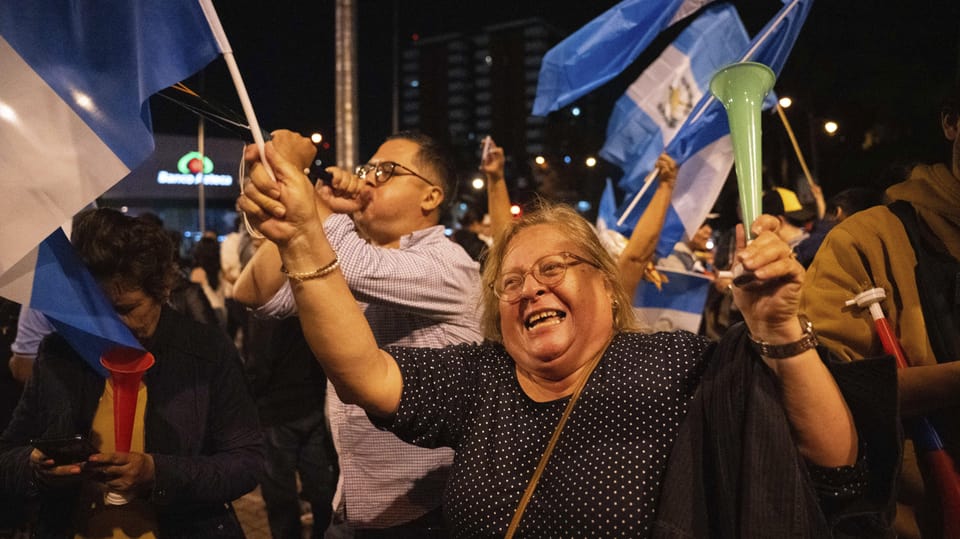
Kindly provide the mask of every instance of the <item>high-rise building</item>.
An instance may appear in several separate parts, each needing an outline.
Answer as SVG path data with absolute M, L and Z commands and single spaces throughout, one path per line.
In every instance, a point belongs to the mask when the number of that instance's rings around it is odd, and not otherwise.
M 400 106 L 399 121 L 401 129 L 417 129 L 450 142 L 463 168 L 461 198 L 469 198 L 471 170 L 476 171 L 480 141 L 489 133 L 508 156 L 507 175 L 514 198 L 523 201 L 536 191 L 564 200 L 580 199 L 587 155 L 597 155 L 609 111 L 589 114 L 595 107 L 590 96 L 545 118 L 531 115 L 542 58 L 547 51 L 564 36 L 541 19 L 527 19 L 485 27 L 473 35 L 458 33 L 411 40 L 400 55 Z M 533 165 L 536 156 L 544 156 L 545 166 Z

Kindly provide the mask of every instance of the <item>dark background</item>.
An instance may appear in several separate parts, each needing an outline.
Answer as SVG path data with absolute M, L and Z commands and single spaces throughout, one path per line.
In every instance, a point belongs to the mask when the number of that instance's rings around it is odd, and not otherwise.
M 936 0 L 915 2 L 818 0 L 813 8 L 774 89 L 780 95 L 793 97 L 795 104 L 787 112 L 807 161 L 828 196 L 846 187 L 860 185 L 882 187 L 898 179 L 909 162 L 945 160 L 947 147 L 939 128 L 937 113 L 942 94 L 960 73 L 960 1 Z M 288 128 L 307 134 L 318 130 L 334 145 L 333 2 L 279 0 L 253 10 L 247 2 L 215 1 L 262 127 L 267 129 Z M 368 158 L 391 129 L 393 43 L 407 46 L 414 35 L 424 38 L 455 32 L 468 33 L 487 25 L 532 17 L 542 18 L 566 36 L 616 3 L 611 1 L 591 2 L 502 0 L 432 2 L 411 0 L 358 0 L 360 159 Z M 603 128 L 614 102 L 642 71 L 683 28 L 684 22 L 662 34 L 626 72 L 586 97 L 603 116 L 585 137 L 583 152 L 595 154 L 604 141 Z M 790 186 L 792 178 L 779 178 L 779 163 L 789 159 L 792 176 L 798 168 L 783 127 L 774 113 L 764 120 L 764 155 L 770 182 Z M 218 60 L 189 82 L 206 96 L 240 111 L 222 60 Z M 154 122 L 157 132 L 196 133 L 196 121 L 187 112 L 154 99 Z M 734 1 L 751 36 L 756 33 L 782 5 L 778 0 Z M 836 136 L 828 137 L 818 128 L 826 118 L 836 120 L 841 126 Z M 591 195 L 600 191 L 594 186 L 581 189 Z M 329 149 L 328 162 L 336 155 Z M 218 134 L 214 126 L 207 133 Z

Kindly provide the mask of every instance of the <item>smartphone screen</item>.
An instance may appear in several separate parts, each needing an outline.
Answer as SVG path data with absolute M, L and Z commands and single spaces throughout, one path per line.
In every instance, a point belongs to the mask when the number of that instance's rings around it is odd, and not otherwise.
M 57 465 L 71 464 L 86 461 L 89 456 L 98 452 L 91 442 L 82 435 L 78 435 L 62 438 L 32 440 L 31 445 L 44 453 L 48 458 L 52 458 Z

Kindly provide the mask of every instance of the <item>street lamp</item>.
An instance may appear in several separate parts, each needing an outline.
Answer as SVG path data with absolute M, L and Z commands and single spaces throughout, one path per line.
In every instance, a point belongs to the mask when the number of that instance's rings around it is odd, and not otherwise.
M 834 136 L 839 128 L 838 124 L 834 121 L 830 120 L 824 121 L 823 127 L 824 131 L 830 136 Z

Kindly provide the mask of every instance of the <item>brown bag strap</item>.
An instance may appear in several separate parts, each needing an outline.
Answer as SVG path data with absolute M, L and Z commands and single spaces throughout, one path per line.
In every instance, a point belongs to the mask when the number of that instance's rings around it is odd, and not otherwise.
M 519 502 L 505 535 L 505 539 L 513 539 L 523 515 L 540 479 L 555 446 L 566 423 L 588 380 L 605 353 L 611 341 L 608 341 L 601 352 L 589 365 L 577 385 L 563 413 Z

